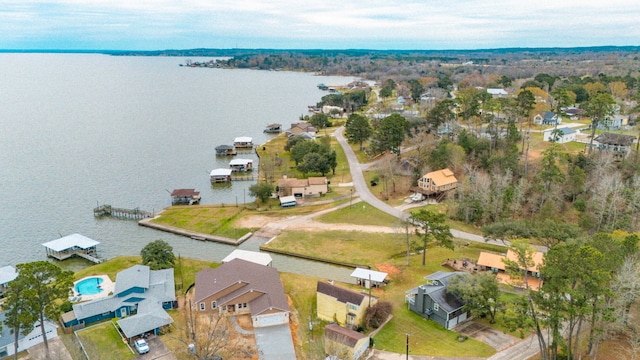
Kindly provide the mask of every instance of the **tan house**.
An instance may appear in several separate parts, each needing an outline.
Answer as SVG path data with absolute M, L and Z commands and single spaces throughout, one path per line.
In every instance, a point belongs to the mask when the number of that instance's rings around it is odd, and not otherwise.
M 324 330 L 324 341 L 325 353 L 330 357 L 335 356 L 336 358 L 343 359 L 357 360 L 364 357 L 363 356 L 370 344 L 370 337 L 362 333 L 346 328 L 340 326 L 336 324 L 328 324 Z
M 523 279 L 512 279 L 510 275 L 506 273 L 506 265 L 503 260 L 517 261 L 517 257 L 516 253 L 509 249 L 505 255 L 486 252 L 481 252 L 478 259 L 477 264 L 479 270 L 490 271 L 494 272 L 500 281 L 504 283 L 510 284 L 515 286 L 524 287 Z M 528 281 L 528 285 L 530 289 L 537 290 L 542 286 L 542 280 L 540 274 L 540 269 L 543 265 L 544 253 L 539 251 L 534 253 L 532 257 L 533 265 L 526 269 Z
M 243 314 L 250 314 L 254 327 L 261 327 L 284 324 L 288 324 L 290 310 L 278 272 L 275 268 L 236 258 L 214 269 L 210 268 L 199 271 L 196 275 L 194 300 L 197 311 L 204 312 L 215 312 L 232 315 Z
M 318 197 L 328 192 L 328 181 L 326 177 L 310 177 L 307 179 L 287 178 L 286 176 L 278 180 L 278 196 L 292 196 L 305 198 L 308 197 Z
M 362 324 L 365 316 L 366 308 L 376 303 L 377 299 L 374 297 L 370 297 L 366 294 L 352 291 L 329 283 L 319 281 L 317 284 L 317 317 L 322 320 L 336 322 L 340 325 L 356 326 Z
M 456 188 L 458 183 L 456 178 L 451 170 L 447 168 L 444 169 L 430 172 L 422 176 L 418 181 L 418 190 L 424 194 L 428 194 L 439 193 L 454 189 Z

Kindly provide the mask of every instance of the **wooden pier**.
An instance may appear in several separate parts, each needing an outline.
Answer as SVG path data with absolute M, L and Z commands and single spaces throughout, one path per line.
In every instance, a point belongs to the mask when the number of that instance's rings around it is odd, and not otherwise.
M 106 204 L 94 208 L 94 216 L 98 217 L 107 216 L 111 216 L 119 218 L 128 219 L 139 220 L 154 217 L 154 213 L 146 211 L 141 210 L 138 208 L 133 209 L 115 208 L 110 205 Z
M 248 175 L 244 176 L 231 176 L 231 181 L 254 181 L 258 180 L 258 175 Z

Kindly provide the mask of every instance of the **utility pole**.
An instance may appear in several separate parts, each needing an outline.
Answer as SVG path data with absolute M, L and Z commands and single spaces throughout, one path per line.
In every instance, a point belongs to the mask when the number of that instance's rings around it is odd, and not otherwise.
M 408 332 L 406 335 L 406 360 L 410 359 L 409 358 L 409 338 L 410 334 Z

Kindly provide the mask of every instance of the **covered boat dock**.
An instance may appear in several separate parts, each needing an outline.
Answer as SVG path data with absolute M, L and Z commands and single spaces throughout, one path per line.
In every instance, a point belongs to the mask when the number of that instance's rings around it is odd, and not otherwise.
M 61 261 L 73 257 L 81 257 L 95 263 L 99 263 L 103 261 L 97 257 L 96 246 L 100 243 L 85 236 L 76 233 L 65 237 L 42 244 L 46 249 L 47 256 Z

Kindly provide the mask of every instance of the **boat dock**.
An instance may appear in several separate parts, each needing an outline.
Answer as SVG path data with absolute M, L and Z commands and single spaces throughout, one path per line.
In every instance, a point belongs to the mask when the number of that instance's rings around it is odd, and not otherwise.
M 107 216 L 111 216 L 119 218 L 128 219 L 139 220 L 154 217 L 154 213 L 146 211 L 141 210 L 138 208 L 131 209 L 117 208 L 110 206 L 112 205 L 105 204 L 94 208 L 94 216 L 98 217 Z
M 256 175 L 247 175 L 245 176 L 231 176 L 231 181 L 254 181 L 258 180 L 258 176 Z
M 97 264 L 101 263 L 102 259 L 98 258 L 96 248 L 99 242 L 91 239 L 79 234 L 73 234 L 42 244 L 46 249 L 47 256 L 62 261 L 69 258 L 76 257 L 80 257 Z

